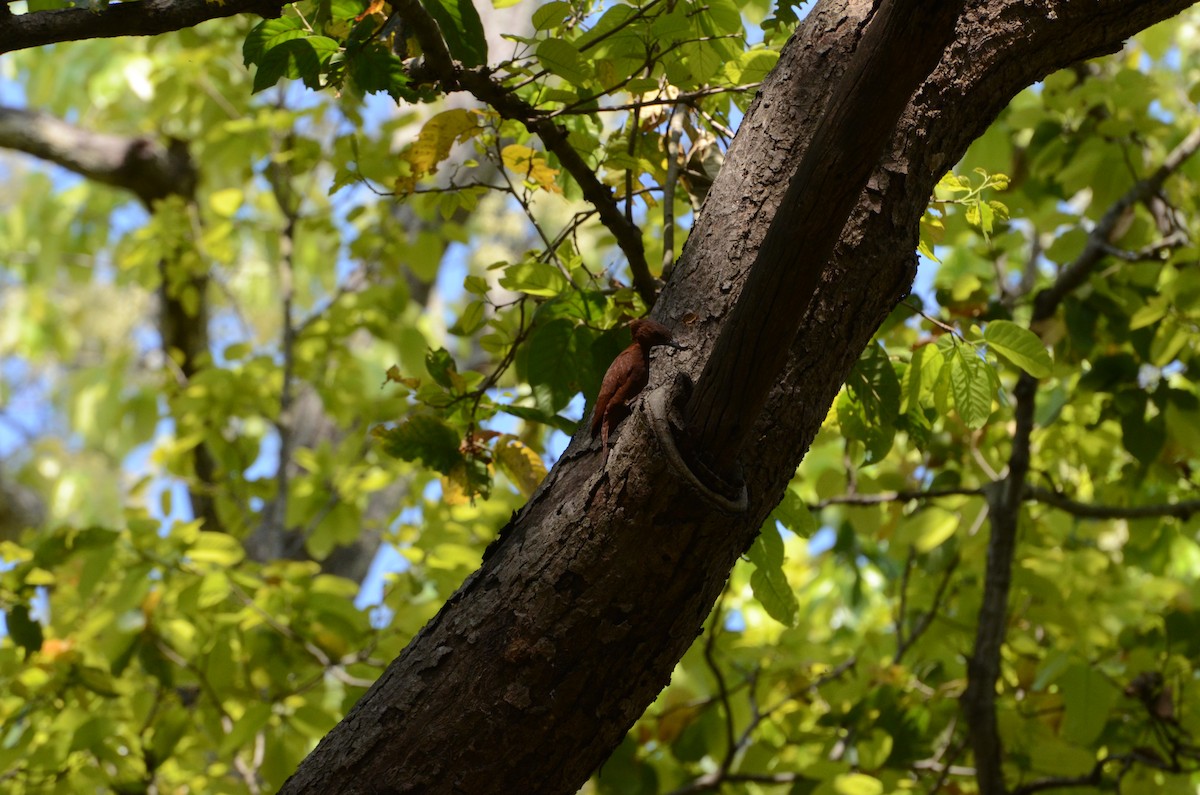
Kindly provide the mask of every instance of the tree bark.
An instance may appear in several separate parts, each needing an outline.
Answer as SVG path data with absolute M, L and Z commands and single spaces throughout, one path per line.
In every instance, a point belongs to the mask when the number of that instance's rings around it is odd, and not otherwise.
M 654 314 L 691 348 L 682 354 L 657 354 L 644 404 L 619 428 L 607 469 L 601 470 L 598 446 L 579 433 L 536 494 L 505 529 L 475 572 L 285 785 L 284 793 L 448 793 L 575 792 L 669 680 L 673 667 L 699 633 L 731 567 L 781 496 L 844 378 L 880 323 L 908 291 L 915 273 L 917 229 L 933 185 L 1020 89 L 1073 61 L 1117 50 L 1125 37 L 1190 5 L 1182 0 L 1130 3 L 1119 0 L 1070 0 L 1033 5 L 1019 0 L 974 1 L 960 17 L 949 49 L 907 106 L 847 220 L 763 410 L 754 420 L 741 463 L 743 485 L 705 487 L 671 463 L 681 422 L 671 423 L 672 406 L 685 401 L 687 380 L 698 377 L 730 315 L 772 219 L 795 209 L 781 200 L 875 10 L 866 0 L 820 1 L 785 48 L 742 125 Z M 798 242 L 822 232 L 786 218 Z M 699 316 L 689 328 L 679 324 L 686 312 Z
M 267 18 L 279 18 L 285 3 L 280 0 L 226 0 L 222 3 L 203 0 L 133 0 L 129 2 L 102 3 L 95 8 L 69 8 L 13 14 L 6 3 L 0 5 L 0 54 L 28 48 L 75 40 L 129 36 L 150 36 L 191 27 L 209 20 L 250 13 Z

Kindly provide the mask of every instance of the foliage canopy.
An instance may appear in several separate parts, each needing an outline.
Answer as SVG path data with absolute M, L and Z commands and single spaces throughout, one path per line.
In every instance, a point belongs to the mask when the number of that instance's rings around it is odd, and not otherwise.
M 6 94 L 94 134 L 185 141 L 199 184 L 146 205 L 122 189 L 13 155 L 4 158 L 10 186 L 0 218 L 0 500 L 34 497 L 37 511 L 0 511 L 0 597 L 8 632 L 0 642 L 0 778 L 9 792 L 273 792 L 473 569 L 504 520 L 536 489 L 627 337 L 622 322 L 643 314 L 680 247 L 740 118 L 798 20 L 791 6 L 727 0 L 520 4 L 516 25 L 461 0 L 398 3 L 303 0 L 278 19 L 217 21 L 164 38 L 83 41 L 9 55 L 0 63 Z M 1013 455 L 1013 387 L 1022 376 L 1038 384 L 1032 456 L 998 689 L 1001 736 L 1016 785 L 1057 777 L 1121 784 L 1122 793 L 1194 792 L 1200 748 L 1197 479 L 1200 462 L 1200 166 L 1196 139 L 1200 20 L 1194 13 L 1149 29 L 1116 55 L 1055 74 L 1020 95 L 939 185 L 922 224 L 918 285 L 864 352 L 798 473 L 671 683 L 588 787 L 597 792 L 741 791 L 856 795 L 973 788 L 960 705 L 980 613 L 991 489 Z M 1041 318 L 1033 296 L 1093 255 L 1104 261 Z M 155 308 L 169 301 L 178 322 L 204 325 L 207 344 L 189 355 Z M 421 19 L 437 21 L 447 51 L 430 51 Z M 1160 189 L 1121 204 L 1167 163 Z M 469 67 L 452 86 L 438 67 L 446 57 Z M 376 549 L 384 576 L 364 576 Z

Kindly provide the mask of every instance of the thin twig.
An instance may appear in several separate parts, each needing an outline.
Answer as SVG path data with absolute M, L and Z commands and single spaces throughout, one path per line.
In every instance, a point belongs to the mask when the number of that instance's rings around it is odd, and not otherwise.
M 728 93 L 739 94 L 756 90 L 762 86 L 760 82 L 731 86 L 713 86 L 688 92 L 683 92 L 673 97 L 665 96 L 625 103 L 592 107 L 583 107 L 586 103 L 581 101 L 546 114 L 552 118 L 567 115 L 589 115 L 595 113 L 630 111 L 651 106 L 689 104 L 699 99 Z M 593 101 L 606 95 L 596 95 L 589 99 Z
M 274 424 L 279 438 L 278 460 L 276 474 L 276 495 L 271 506 L 271 526 L 267 529 L 271 536 L 265 539 L 276 556 L 282 552 L 286 523 L 293 438 L 292 418 L 293 392 L 295 373 L 295 344 L 297 336 L 293 315 L 295 237 L 299 215 L 298 202 L 290 182 L 290 169 L 276 161 L 268 166 L 266 173 L 284 221 L 284 226 L 280 239 L 279 278 L 281 326 L 282 381 L 279 402 L 279 412 Z M 291 135 L 284 139 L 284 147 L 291 148 Z
M 954 496 L 980 496 L 984 493 L 981 487 L 960 487 L 939 489 L 882 492 L 871 494 L 850 494 L 824 498 L 808 505 L 811 510 L 818 510 L 835 505 L 868 506 L 891 503 L 933 499 Z
M 716 638 L 721 628 L 720 622 L 722 617 L 724 600 L 728 592 L 727 588 L 722 593 L 713 611 L 713 616 L 704 646 L 704 659 L 717 684 L 719 699 L 723 707 L 727 747 L 725 757 L 725 766 L 729 763 L 736 751 L 733 717 L 728 690 L 724 675 L 716 661 L 714 649 Z
M 668 134 L 665 139 L 665 146 L 667 161 L 667 168 L 664 182 L 662 236 L 663 246 L 661 272 L 664 280 L 668 280 L 674 263 L 675 215 L 674 211 L 675 189 L 679 177 L 681 153 L 680 148 L 684 123 L 684 105 L 678 101 L 672 108 L 667 127 Z
M 1174 517 L 1185 521 L 1200 512 L 1200 500 L 1185 500 L 1174 503 L 1122 506 L 1090 504 L 1073 500 L 1056 491 L 1034 486 L 1026 486 L 1026 499 L 1046 504 L 1083 519 L 1107 520 L 1112 519 L 1132 519 L 1166 517 Z
M 415 82 L 438 82 L 445 91 L 466 91 L 493 109 L 503 118 L 515 120 L 540 137 L 545 147 L 557 157 L 561 165 L 579 185 L 584 196 L 597 210 L 601 221 L 614 237 L 628 262 L 635 288 L 647 306 L 652 306 L 657 296 L 657 287 L 647 264 L 641 229 L 624 217 L 609 187 L 602 183 L 595 172 L 569 142 L 567 131 L 549 118 L 547 114 L 531 105 L 493 78 L 489 68 L 465 68 L 454 62 L 436 23 L 418 0 L 395 0 L 394 8 L 410 23 L 425 55 L 425 67 L 414 67 L 409 74 Z
M 960 560 L 956 554 L 947 567 L 937 588 L 930 608 L 922 615 L 906 638 L 902 638 L 898 644 L 893 662 L 899 664 L 905 654 L 919 639 L 931 625 L 938 613 L 949 584 Z M 906 580 L 908 572 L 906 569 Z

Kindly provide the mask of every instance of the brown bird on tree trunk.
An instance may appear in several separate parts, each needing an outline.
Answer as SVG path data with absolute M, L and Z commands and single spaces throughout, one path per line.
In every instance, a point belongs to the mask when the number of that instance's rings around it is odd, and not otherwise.
M 659 322 L 645 318 L 638 318 L 629 323 L 634 342 L 616 357 L 604 376 L 591 421 L 590 431 L 593 439 L 599 429 L 601 433 L 603 454 L 602 467 L 608 460 L 608 437 L 611 430 L 631 413 L 633 401 L 647 384 L 649 379 L 650 348 L 663 345 L 682 350 L 687 348 L 675 342 L 670 330 Z

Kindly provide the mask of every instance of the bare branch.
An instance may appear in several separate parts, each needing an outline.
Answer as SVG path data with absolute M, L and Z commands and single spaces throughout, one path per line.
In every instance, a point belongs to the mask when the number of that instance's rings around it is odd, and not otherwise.
M 1042 488 L 1030 486 L 1026 490 L 1026 498 L 1049 505 L 1081 518 L 1101 520 L 1112 519 L 1131 519 L 1165 517 L 1172 517 L 1185 520 L 1200 512 L 1200 500 L 1185 500 L 1174 503 L 1126 506 L 1100 505 L 1075 501 L 1057 492 Z
M 1059 492 L 1039 487 L 1025 486 L 1023 501 L 1043 503 L 1084 519 L 1130 519 L 1164 517 L 1172 517 L 1186 520 L 1200 512 L 1200 500 L 1185 500 L 1173 503 L 1124 506 L 1089 503 L 1073 500 Z M 893 503 L 903 503 L 955 496 L 986 496 L 989 487 L 960 487 L 954 488 L 879 492 L 870 494 L 847 494 L 825 498 L 809 504 L 809 509 L 815 511 L 838 505 L 865 507 Z
M 732 710 L 729 697 L 729 691 L 722 671 L 715 659 L 715 641 L 722 627 L 723 605 L 724 599 L 728 592 L 727 586 L 713 611 L 711 622 L 704 645 L 704 659 L 717 685 L 719 699 L 723 709 L 726 735 L 727 748 L 722 767 L 727 768 L 736 753 L 736 744 Z
M 172 141 L 165 145 L 149 137 L 102 134 L 73 125 L 48 113 L 0 106 L 0 147 L 16 150 L 53 163 L 88 179 L 134 193 L 148 209 L 153 201 L 171 195 L 191 195 L 197 180 L 195 167 L 183 142 Z M 0 41 L 4 37 L 0 20 Z
M 960 560 L 956 554 L 945 570 L 935 593 L 931 607 L 917 621 L 910 633 L 906 636 L 901 635 L 900 630 L 903 625 L 903 606 L 897 620 L 898 645 L 894 657 L 894 662 L 898 664 L 906 653 L 924 633 L 929 627 L 939 611 L 949 584 L 957 568 Z M 905 572 L 905 580 L 902 587 L 906 589 L 910 565 Z M 902 605 L 907 600 L 902 598 Z
M 278 18 L 286 4 L 277 0 L 227 0 L 223 3 L 206 0 L 133 0 L 103 5 L 97 10 L 81 8 L 39 11 L 15 15 L 0 15 L 0 54 L 8 52 L 62 42 L 88 39 L 156 35 L 192 27 L 208 20 L 250 13 L 266 18 Z
M 941 497 L 956 496 L 980 496 L 985 493 L 982 487 L 960 487 L 939 489 L 883 492 L 868 494 L 847 494 L 822 499 L 809 505 L 811 510 L 818 510 L 835 505 L 865 506 L 933 499 Z
M 664 191 L 662 203 L 663 207 L 663 245 L 661 273 L 665 279 L 669 278 L 674 262 L 675 216 L 674 211 L 675 189 L 679 175 L 680 143 L 682 139 L 685 107 L 681 102 L 672 107 L 667 126 L 667 135 L 664 140 L 665 151 L 667 159 L 666 177 L 663 183 Z

